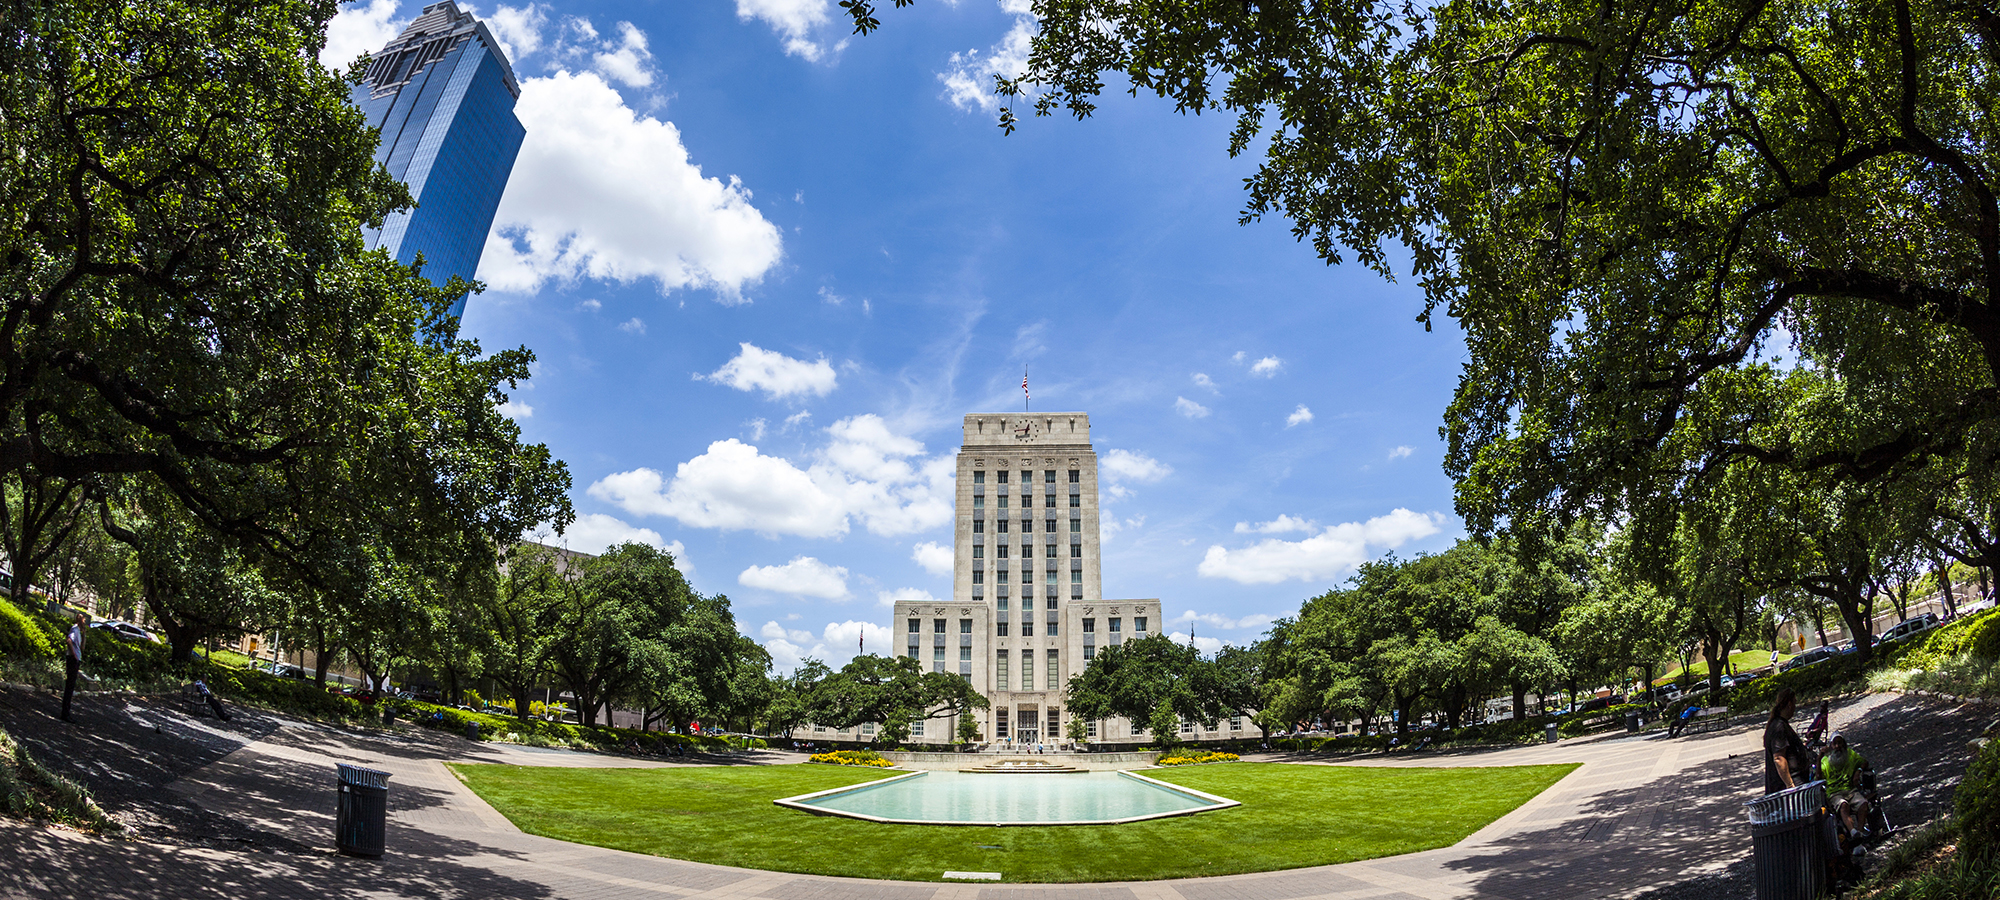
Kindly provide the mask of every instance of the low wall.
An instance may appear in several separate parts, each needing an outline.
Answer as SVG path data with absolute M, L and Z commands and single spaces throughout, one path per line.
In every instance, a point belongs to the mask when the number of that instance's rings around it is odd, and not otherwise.
M 1152 766 L 1163 754 L 1158 751 L 1097 753 L 999 753 L 993 752 L 955 753 L 885 751 L 880 754 L 901 768 L 936 771 L 951 771 L 994 764 L 1009 759 L 1029 760 L 1093 771 L 1127 770 Z

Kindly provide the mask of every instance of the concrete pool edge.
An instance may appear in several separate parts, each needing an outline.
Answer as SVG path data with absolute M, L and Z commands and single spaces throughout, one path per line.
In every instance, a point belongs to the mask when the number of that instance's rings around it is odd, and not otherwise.
M 772 800 L 775 805 L 816 815 L 847 818 L 883 824 L 961 827 L 1036 827 L 1114 825 L 1210 812 L 1242 805 L 1239 801 L 1154 779 L 1128 771 L 1120 771 L 1116 773 L 1168 791 L 1208 801 L 1212 805 L 1187 809 L 1165 811 L 1115 819 L 1100 819 L 1024 822 L 939 821 L 888 818 L 812 805 L 808 801 L 829 796 L 866 790 L 928 775 L 928 771 L 916 771 L 893 777 Z M 1016 777 L 1005 775 L 990 775 L 997 778 Z

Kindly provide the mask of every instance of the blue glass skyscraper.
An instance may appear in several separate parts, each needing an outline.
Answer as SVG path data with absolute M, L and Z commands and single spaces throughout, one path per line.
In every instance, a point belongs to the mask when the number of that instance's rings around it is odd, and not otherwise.
M 454 275 L 472 279 L 526 130 L 512 112 L 520 92 L 510 65 L 486 26 L 448 0 L 429 5 L 403 32 L 372 58 L 351 99 L 382 132 L 375 159 L 409 187 L 417 208 L 391 215 L 379 232 L 368 235 L 370 248 L 384 247 L 400 262 L 412 263 L 420 252 L 425 258 L 423 274 L 440 286 Z M 466 298 L 460 297 L 451 309 L 453 316 L 462 315 Z

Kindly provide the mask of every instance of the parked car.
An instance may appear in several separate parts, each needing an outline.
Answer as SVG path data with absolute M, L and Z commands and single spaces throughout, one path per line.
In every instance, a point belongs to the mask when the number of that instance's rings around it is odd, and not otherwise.
M 1789 671 L 1818 663 L 1837 655 L 1838 651 L 1834 648 L 1829 646 L 1821 646 L 1808 649 L 1781 664 L 1780 671 Z
M 1939 623 L 1938 617 L 1933 613 L 1926 613 L 1921 616 L 1905 620 L 1882 634 L 1877 639 L 1878 644 L 1892 643 L 1910 638 L 1936 627 Z
M 91 628 L 100 630 L 122 640 L 140 642 L 160 642 L 160 638 L 150 630 L 121 620 L 101 620 L 91 624 Z

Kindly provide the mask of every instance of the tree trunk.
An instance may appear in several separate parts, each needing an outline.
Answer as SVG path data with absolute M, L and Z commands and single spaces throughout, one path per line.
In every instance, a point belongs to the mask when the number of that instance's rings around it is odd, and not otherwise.
M 1526 705 L 1525 701 L 1527 689 L 1524 684 L 1517 682 L 1511 686 L 1512 690 L 1513 712 L 1515 720 L 1519 721 L 1526 718 Z

